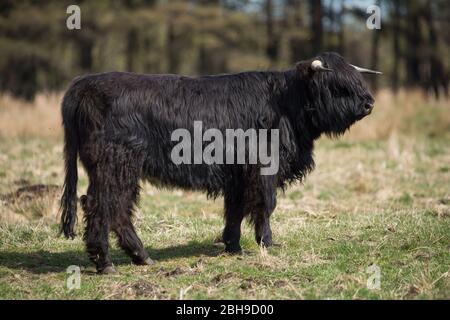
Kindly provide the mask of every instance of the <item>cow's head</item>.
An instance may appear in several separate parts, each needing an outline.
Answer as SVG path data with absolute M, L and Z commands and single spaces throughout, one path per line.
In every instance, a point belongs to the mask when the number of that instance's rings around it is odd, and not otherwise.
M 370 114 L 374 106 L 374 99 L 368 90 L 361 73 L 381 74 L 379 72 L 357 67 L 346 62 L 343 57 L 336 53 L 324 53 L 314 58 L 297 64 L 297 72 L 300 73 L 303 85 L 302 92 L 305 92 L 305 98 L 304 105 L 309 119 L 314 128 L 318 131 L 333 135 L 338 135 L 344 132 L 355 122 Z

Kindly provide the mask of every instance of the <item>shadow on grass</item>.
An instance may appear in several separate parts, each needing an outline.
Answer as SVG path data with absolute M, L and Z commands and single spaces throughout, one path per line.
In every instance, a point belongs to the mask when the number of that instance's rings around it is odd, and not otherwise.
M 27 252 L 5 251 L 0 253 L 0 266 L 12 269 L 22 269 L 37 274 L 60 272 L 65 272 L 68 266 L 72 265 L 76 265 L 83 268 L 93 268 L 93 264 L 88 260 L 86 252 L 82 250 L 74 250 L 58 252 L 50 252 L 46 250 L 38 250 L 36 251 Z M 153 248 L 146 248 L 150 255 L 156 262 L 161 261 L 179 258 L 202 256 L 217 256 L 222 253 L 223 249 L 215 245 L 212 240 L 202 242 L 192 241 L 187 244 L 157 249 Z M 113 249 L 110 252 L 113 263 L 117 266 L 131 264 L 131 261 L 121 250 Z

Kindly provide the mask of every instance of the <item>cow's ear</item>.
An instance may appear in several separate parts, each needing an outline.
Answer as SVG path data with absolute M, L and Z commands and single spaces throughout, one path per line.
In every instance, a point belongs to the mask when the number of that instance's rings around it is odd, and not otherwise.
M 299 76 L 303 78 L 308 78 L 312 79 L 314 75 L 315 74 L 323 72 L 332 72 L 333 70 L 325 66 L 322 61 L 321 61 L 317 59 L 309 59 L 311 60 L 301 61 L 296 63 L 295 68 Z
M 318 72 L 329 72 L 333 71 L 333 70 L 325 66 L 323 62 L 320 60 L 316 59 L 311 62 L 310 67 L 313 71 Z

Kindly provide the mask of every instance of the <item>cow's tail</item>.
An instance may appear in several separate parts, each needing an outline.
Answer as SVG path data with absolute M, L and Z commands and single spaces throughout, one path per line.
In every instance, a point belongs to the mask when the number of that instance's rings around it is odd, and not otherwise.
M 74 238 L 75 236 L 74 228 L 77 220 L 77 182 L 78 178 L 77 167 L 77 162 L 79 145 L 78 136 L 77 111 L 80 98 L 73 90 L 69 89 L 63 99 L 61 110 L 64 130 L 64 147 L 65 169 L 65 173 L 64 190 L 61 199 L 61 233 L 64 233 L 66 238 Z

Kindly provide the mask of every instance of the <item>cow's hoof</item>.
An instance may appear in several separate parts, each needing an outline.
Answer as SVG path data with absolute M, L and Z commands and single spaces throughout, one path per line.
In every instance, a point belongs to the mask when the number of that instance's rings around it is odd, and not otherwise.
M 244 252 L 241 248 L 241 250 L 229 252 L 226 253 L 233 256 L 243 256 L 244 254 Z
M 97 271 L 98 274 L 114 274 L 118 273 L 116 269 L 113 265 L 109 265 L 111 266 L 106 266 L 105 268 L 98 270 Z
M 267 243 L 263 241 L 259 243 L 259 246 L 264 248 L 268 248 L 273 246 L 277 246 L 272 242 L 267 242 Z
M 133 263 L 136 265 L 144 266 L 147 265 L 152 265 L 156 262 L 149 257 L 144 260 L 133 260 Z
M 240 246 L 238 247 L 226 247 L 225 249 L 225 253 L 231 255 L 242 255 L 243 253 L 243 251 L 241 247 Z
M 274 244 L 271 237 L 263 238 L 256 237 L 256 239 L 255 239 L 257 243 L 260 247 L 268 248 L 269 247 L 274 246 Z

